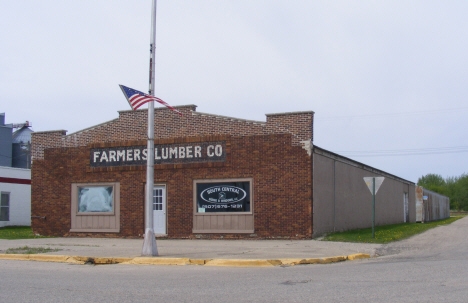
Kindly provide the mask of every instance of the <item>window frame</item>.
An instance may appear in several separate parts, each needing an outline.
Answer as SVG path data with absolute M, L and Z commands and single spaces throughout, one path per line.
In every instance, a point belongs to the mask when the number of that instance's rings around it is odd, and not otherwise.
M 254 203 L 255 205 L 254 199 L 253 178 L 228 178 L 224 179 L 193 179 L 193 212 L 194 216 L 206 216 L 227 215 L 231 215 L 235 216 L 244 215 L 253 215 L 254 211 Z M 233 211 L 229 212 L 198 212 L 197 203 L 197 184 L 202 183 L 228 183 L 231 182 L 249 182 L 250 200 L 250 211 L 241 211 L 237 212 Z
M 0 194 L 0 214 L 3 209 L 6 209 L 7 216 L 7 220 L 1 220 L 1 215 L 0 217 L 0 221 L 3 222 L 9 222 L 10 220 L 10 210 L 11 192 L 1 191 Z M 1 204 L 3 204 L 3 200 L 2 199 L 3 195 L 6 195 L 8 198 L 8 205 L 5 206 Z
M 120 182 L 116 181 L 117 182 L 101 182 L 79 183 L 71 183 L 71 221 L 70 232 L 101 232 L 116 233 L 120 232 Z M 113 212 L 79 212 L 78 189 L 81 187 L 113 187 Z
M 75 201 L 75 214 L 78 216 L 90 216 L 88 215 L 94 216 L 98 215 L 99 216 L 103 215 L 104 216 L 113 216 L 115 215 L 116 203 L 116 184 L 117 183 L 114 182 L 110 183 L 87 183 L 79 184 L 75 183 L 71 185 L 76 187 L 76 194 L 72 197 L 72 206 Z M 89 188 L 92 187 L 111 187 L 113 188 L 112 193 L 112 211 L 110 212 L 80 212 L 79 209 L 79 202 L 78 198 L 79 192 L 79 188 Z M 74 201 L 73 200 L 74 198 L 76 200 Z

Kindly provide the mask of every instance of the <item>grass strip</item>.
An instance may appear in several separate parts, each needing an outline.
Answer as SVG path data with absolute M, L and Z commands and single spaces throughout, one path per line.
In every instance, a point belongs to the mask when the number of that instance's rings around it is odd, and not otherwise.
M 34 235 L 30 226 L 6 226 L 8 227 L 4 227 L 0 228 L 0 239 L 14 240 L 19 239 L 27 239 L 42 238 L 46 238 L 46 237 Z
M 15 248 L 10 248 L 6 250 L 6 254 L 35 254 L 53 252 L 59 251 L 62 249 L 53 249 L 49 247 L 34 247 L 25 246 L 21 247 Z
M 391 225 L 379 226 L 375 226 L 375 238 L 372 238 L 372 228 L 359 229 L 342 232 L 337 232 L 326 235 L 322 240 L 323 241 L 352 242 L 361 243 L 372 243 L 383 244 L 408 238 L 412 236 L 426 231 L 437 226 L 450 224 L 459 219 L 463 218 L 461 215 L 456 217 L 452 217 L 442 220 L 424 223 L 404 223 Z

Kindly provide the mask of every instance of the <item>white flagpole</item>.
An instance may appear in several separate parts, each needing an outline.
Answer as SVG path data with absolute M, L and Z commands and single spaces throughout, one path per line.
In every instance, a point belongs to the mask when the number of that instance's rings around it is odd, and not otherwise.
M 147 154 L 147 171 L 145 203 L 145 233 L 144 242 L 141 256 L 158 256 L 158 254 L 153 226 L 153 201 L 154 173 L 154 101 L 150 101 L 148 104 L 148 131 Z M 151 33 L 150 56 L 150 68 L 149 91 L 149 95 L 154 96 L 155 82 L 155 54 L 156 48 L 155 44 L 156 40 L 156 16 L 157 0 L 153 0 L 152 7 L 152 22 Z

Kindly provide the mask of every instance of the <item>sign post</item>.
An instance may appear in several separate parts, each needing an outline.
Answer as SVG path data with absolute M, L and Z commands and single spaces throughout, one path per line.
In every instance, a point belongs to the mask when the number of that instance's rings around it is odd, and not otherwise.
M 369 189 L 372 194 L 372 237 L 375 238 L 375 196 L 378 190 L 383 182 L 385 178 L 383 177 L 363 177 L 364 180 Z

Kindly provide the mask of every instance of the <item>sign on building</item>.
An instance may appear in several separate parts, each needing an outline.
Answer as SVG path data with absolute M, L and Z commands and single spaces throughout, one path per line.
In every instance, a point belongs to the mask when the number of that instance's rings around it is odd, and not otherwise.
M 226 141 L 217 141 L 215 142 L 184 143 L 170 144 L 159 144 L 154 146 L 154 164 L 176 164 L 191 163 L 214 162 L 226 162 Z M 146 146 L 124 146 L 121 147 L 94 148 L 90 150 L 90 167 L 97 167 L 122 166 L 131 165 L 145 165 L 147 158 L 147 150 Z
M 216 212 L 251 212 L 250 182 L 217 182 L 215 183 L 197 183 L 196 187 L 197 187 L 196 193 L 197 197 L 197 213 Z

